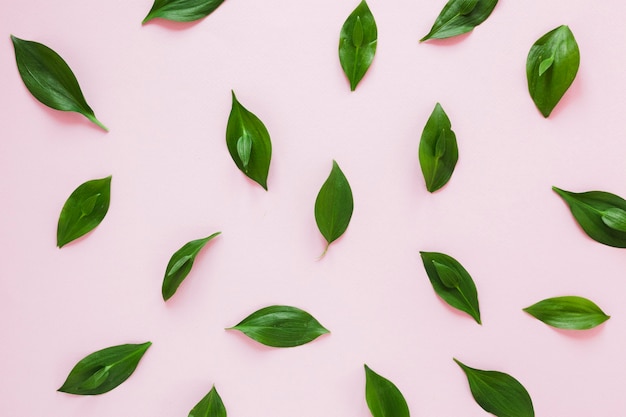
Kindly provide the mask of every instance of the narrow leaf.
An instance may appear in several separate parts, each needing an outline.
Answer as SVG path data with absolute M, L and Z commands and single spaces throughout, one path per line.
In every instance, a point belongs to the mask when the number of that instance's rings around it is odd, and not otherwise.
M 445 254 L 434 252 L 420 252 L 420 253 L 426 272 L 436 294 L 452 307 L 467 313 L 474 318 L 477 323 L 481 324 L 479 305 L 476 288 L 473 280 L 469 274 L 461 264 L 453 258 Z
M 188 242 L 173 254 L 167 266 L 162 286 L 162 295 L 165 302 L 174 295 L 179 286 L 187 276 L 191 270 L 195 259 L 199 252 L 208 242 L 222 232 L 216 232 L 208 237 Z
M 476 402 L 486 411 L 498 417 L 535 417 L 532 401 L 526 389 L 514 378 L 508 374 L 496 371 L 488 371 L 476 369 L 467 366 L 456 359 L 453 360 L 459 365 L 466 375 L 471 392 Z
M 547 118 L 551 113 L 575 79 L 580 63 L 580 55 L 578 45 L 569 27 L 563 25 L 549 32 L 536 41 L 531 48 L 527 57 L 526 68 L 528 87 L 530 95 L 542 115 Z
M 267 190 L 267 179 L 271 160 L 272 146 L 269 134 L 265 126 L 257 116 L 250 112 L 243 106 L 239 102 L 232 91 L 232 106 L 228 121 L 226 133 L 226 141 L 229 152 L 236 165 L 244 174 Z
M 105 131 L 109 130 L 95 117 L 94 112 L 86 101 L 76 78 L 69 66 L 55 51 L 40 43 L 21 39 L 11 35 L 15 53 L 16 61 L 19 73 L 25 85 L 32 95 L 43 104 L 56 110 L 76 112 L 82 114 Z
M 432 27 L 429 33 L 419 41 L 422 42 L 431 39 L 443 39 L 463 34 L 471 31 L 477 26 L 484 22 L 490 15 L 497 4 L 497 0 L 449 0 L 440 13 Z
M 370 67 L 375 55 L 377 44 L 377 27 L 374 17 L 365 0 L 362 0 L 355 10 L 351 13 L 344 23 L 340 32 L 339 49 L 339 58 L 341 66 L 350 83 L 351 91 L 354 91 L 361 80 Z
M 134 371 L 147 349 L 151 346 L 151 341 L 141 344 L 128 344 L 109 347 L 95 352 L 87 356 L 78 362 L 71 371 L 64 383 L 58 391 L 79 395 L 96 395 L 105 393 L 115 388 L 124 382 Z
M 225 0 L 155 0 L 151 9 L 145 18 L 142 23 L 144 24 L 155 18 L 159 18 L 181 22 L 186 22 L 198 20 L 207 16 L 217 9 Z
M 626 201 L 618 196 L 607 192 L 599 191 L 592 191 L 580 193 L 576 193 L 563 190 L 556 187 L 552 187 L 555 192 L 568 204 L 572 214 L 585 233 L 594 240 L 609 246 L 621 248 L 626 248 L 626 231 L 623 224 L 624 220 L 622 211 L 626 210 Z
M 244 319 L 237 325 L 226 330 L 239 330 L 255 341 L 268 346 L 282 348 L 299 346 L 310 342 L 321 335 L 329 332 L 315 318 L 305 311 L 295 307 L 278 305 L 263 308 L 253 313 Z
M 594 328 L 607 320 L 611 317 L 606 315 L 596 304 L 586 298 L 575 296 L 563 296 L 543 300 L 523 310 L 541 321 L 551 326 L 563 329 L 584 330 Z
M 419 146 L 419 159 L 427 190 L 432 193 L 443 187 L 450 179 L 455 168 L 458 158 L 458 149 L 455 132 L 451 130 L 451 123 L 447 115 L 439 103 L 437 103 L 423 130 Z
M 329 176 L 322 186 L 317 196 L 314 210 L 316 222 L 319 230 L 327 242 L 327 247 L 344 233 L 348 226 L 353 212 L 353 197 L 351 188 L 345 176 L 335 161 L 333 161 L 333 166 Z
M 189 413 L 188 417 L 227 417 L 226 410 L 221 398 L 218 393 L 214 386 L 209 392 Z
M 366 381 L 365 395 L 367 404 L 373 417 L 409 417 L 410 415 L 408 406 L 402 394 L 399 390 L 392 382 L 373 371 L 366 365 L 364 365 L 365 369 Z
M 105 178 L 87 181 L 74 190 L 65 203 L 60 214 L 57 229 L 57 246 L 60 248 L 72 241 L 88 233 L 98 226 L 107 214 L 110 202 L 110 196 L 111 176 Z

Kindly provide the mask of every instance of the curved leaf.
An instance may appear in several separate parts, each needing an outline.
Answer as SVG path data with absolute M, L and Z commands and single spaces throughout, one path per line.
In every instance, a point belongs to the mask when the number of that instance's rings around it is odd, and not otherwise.
M 497 0 L 449 0 L 440 13 L 428 34 L 421 39 L 420 43 L 429 39 L 443 39 L 463 34 L 471 31 L 477 26 L 484 22 L 490 15 L 497 4 Z
M 584 330 L 594 328 L 607 320 L 611 317 L 606 315 L 596 304 L 586 298 L 575 296 L 564 296 L 546 299 L 523 309 L 523 310 L 539 320 L 553 327 L 564 329 Z
M 94 112 L 86 101 L 74 74 L 68 65 L 55 51 L 40 43 L 21 39 L 11 35 L 16 57 L 16 61 L 19 73 L 25 85 L 32 95 L 43 104 L 56 110 L 76 112 L 81 114 L 106 131 L 108 130 L 95 116 Z
M 427 190 L 432 193 L 438 190 L 448 183 L 451 177 L 458 160 L 458 148 L 455 134 L 451 129 L 451 122 L 443 109 L 439 103 L 437 103 L 423 130 L 419 146 L 419 159 L 422 171 L 426 184 Z
M 374 17 L 365 1 L 366 0 L 362 0 L 355 10 L 351 13 L 344 23 L 340 32 L 339 49 L 339 59 L 343 70 L 350 82 L 351 91 L 354 91 L 361 80 L 371 65 L 375 55 L 377 44 L 377 27 Z
M 190 411 L 188 417 L 227 417 L 226 410 L 221 398 L 218 393 L 214 385 L 209 393 Z
M 344 233 L 348 226 L 353 212 L 353 197 L 351 188 L 345 176 L 335 161 L 333 161 L 333 166 L 327 179 L 322 186 L 317 196 L 314 210 L 316 222 L 319 230 L 326 240 L 327 244 L 324 254 L 331 243 L 337 239 Z
M 474 318 L 477 323 L 481 324 L 479 305 L 476 288 L 473 280 L 469 274 L 461 264 L 453 258 L 445 254 L 434 252 L 420 252 L 421 257 L 427 274 L 435 292 L 447 303 L 451 306 L 457 309 L 467 313 Z
M 488 371 L 476 369 L 467 366 L 456 359 L 454 360 L 464 372 L 468 380 L 471 392 L 476 402 L 486 411 L 493 414 L 498 417 L 534 417 L 534 410 L 531 398 L 525 388 L 513 377 L 505 373 L 494 371 Z
M 225 0 L 155 0 L 151 9 L 143 21 L 142 25 L 155 18 L 161 18 L 174 21 L 183 22 L 195 21 L 206 17 L 219 7 Z
M 65 203 L 60 214 L 57 229 L 57 246 L 60 248 L 72 241 L 86 234 L 99 225 L 106 215 L 108 211 L 110 202 L 110 196 L 111 176 L 105 178 L 87 181 L 74 190 Z
M 208 242 L 222 232 L 216 232 L 208 237 L 188 242 L 173 254 L 167 266 L 162 286 L 162 295 L 165 302 L 174 295 L 177 289 L 192 269 L 195 258 L 200 251 Z
M 366 401 L 373 417 L 409 417 L 410 415 L 408 406 L 402 394 L 399 390 L 392 382 L 373 371 L 366 365 L 364 365 L 366 377 L 366 387 L 365 391 Z
M 616 195 L 607 192 L 599 191 L 593 191 L 580 193 L 576 193 L 563 190 L 556 187 L 551 187 L 568 205 L 575 219 L 587 235 L 596 241 L 612 247 L 626 248 L 626 233 L 623 213 L 626 209 L 626 200 Z
M 128 344 L 109 347 L 95 352 L 87 356 L 78 362 L 71 371 L 64 383 L 58 391 L 79 395 L 96 395 L 105 393 L 115 388 L 124 382 L 134 371 L 147 349 L 151 346 L 151 341 L 141 344 Z
M 526 68 L 528 87 L 531 97 L 543 116 L 547 118 L 575 79 L 580 63 L 580 55 L 578 45 L 569 27 L 563 25 L 547 33 L 534 43 L 529 52 L 527 59 Z
M 267 179 L 271 160 L 272 146 L 269 134 L 261 120 L 239 103 L 233 91 L 232 93 L 232 106 L 228 121 L 226 135 L 226 143 L 231 156 L 239 169 L 246 175 L 267 190 Z
M 226 330 L 239 330 L 255 341 L 271 347 L 292 347 L 302 345 L 310 342 L 323 334 L 330 333 L 315 318 L 305 311 L 295 307 L 278 305 L 263 308 L 253 313 L 244 319 L 237 325 Z

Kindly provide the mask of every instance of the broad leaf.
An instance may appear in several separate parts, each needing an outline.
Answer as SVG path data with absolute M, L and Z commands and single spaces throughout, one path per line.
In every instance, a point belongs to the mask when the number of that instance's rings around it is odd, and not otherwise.
M 428 34 L 421 39 L 420 43 L 429 39 L 443 39 L 463 34 L 471 31 L 477 26 L 484 22 L 490 15 L 497 4 L 497 0 L 449 0 L 440 13 Z
M 57 246 L 60 248 L 72 241 L 86 234 L 99 225 L 106 215 L 108 211 L 110 202 L 110 196 L 111 176 L 105 178 L 87 181 L 74 190 L 65 203 L 60 214 L 57 229 Z
M 477 403 L 486 411 L 498 417 L 534 417 L 534 410 L 531 398 L 525 388 L 513 377 L 505 373 L 494 371 L 488 371 L 476 369 L 467 366 L 456 359 L 454 360 L 466 374 L 472 395 Z
M 363 0 L 349 16 L 344 23 L 340 33 L 339 50 L 339 58 L 342 68 L 350 83 L 351 91 L 354 91 L 361 80 L 369 68 L 374 58 L 377 45 L 377 28 L 375 20 L 365 0 Z
M 188 417 L 227 417 L 227 413 L 224 405 L 221 398 L 218 393 L 214 386 L 213 386 L 209 393 L 190 411 Z
M 522 309 L 544 323 L 557 328 L 566 329 L 581 330 L 590 329 L 599 325 L 610 318 L 594 303 L 586 298 L 575 296 L 563 296 L 543 300 L 529 307 Z
M 106 393 L 123 383 L 134 371 L 147 349 L 151 346 L 151 341 L 141 344 L 128 344 L 109 347 L 95 352 L 87 356 L 78 362 L 71 371 L 64 383 L 58 391 L 79 395 L 94 395 Z
M 527 59 L 526 68 L 528 87 L 530 95 L 542 115 L 547 118 L 551 113 L 575 79 L 580 63 L 580 55 L 578 45 L 571 31 L 568 26 L 560 26 L 546 34 L 534 43 L 529 52 Z
M 185 22 L 193 21 L 201 19 L 209 15 L 222 4 L 225 0 L 155 0 L 151 9 L 142 23 L 144 24 L 155 18 L 161 18 L 174 21 Z
M 419 159 L 422 171 L 426 184 L 427 190 L 432 193 L 440 189 L 450 180 L 458 159 L 458 148 L 455 134 L 451 129 L 451 122 L 443 109 L 439 103 L 437 103 L 423 130 L 419 146 Z
M 269 134 L 263 123 L 252 113 L 239 103 L 233 91 L 232 93 L 232 107 L 228 121 L 226 135 L 226 143 L 231 156 L 239 169 L 246 175 L 267 190 L 267 179 L 270 165 L 272 150 L 272 146 Z
M 222 232 L 217 232 L 205 238 L 188 242 L 181 248 L 173 254 L 167 266 L 162 286 L 162 295 L 165 302 L 174 295 L 177 289 L 192 269 L 195 258 L 200 251 L 208 242 Z
M 244 319 L 238 324 L 226 330 L 238 330 L 242 332 L 252 339 L 267 346 L 278 347 L 292 347 L 302 345 L 308 343 L 329 331 L 320 324 L 315 318 L 305 311 L 295 307 L 278 305 L 263 308 L 253 313 Z
M 410 415 L 408 406 L 402 394 L 399 390 L 392 382 L 373 371 L 365 364 L 366 386 L 365 391 L 366 401 L 373 417 L 409 417 Z
M 86 101 L 76 78 L 69 66 L 55 51 L 40 43 L 21 39 L 11 35 L 16 57 L 16 61 L 19 73 L 25 85 L 32 95 L 43 104 L 56 110 L 76 112 L 81 114 L 106 131 L 108 130 L 95 116 L 94 112 Z
M 421 256 L 426 272 L 435 292 L 447 303 L 451 306 L 457 309 L 467 313 L 474 318 L 477 323 L 481 324 L 479 305 L 476 288 L 473 280 L 469 274 L 461 264 L 453 258 L 445 254 L 434 252 L 420 252 Z

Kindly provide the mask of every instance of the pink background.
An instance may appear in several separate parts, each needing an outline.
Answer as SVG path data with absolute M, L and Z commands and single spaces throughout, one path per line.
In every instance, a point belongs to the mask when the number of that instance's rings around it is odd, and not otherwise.
M 2 0 L 0 58 L 2 137 L 0 143 L 2 263 L 0 416 L 184 416 L 215 384 L 231 417 L 367 417 L 363 363 L 394 382 L 405 396 L 413 416 L 488 416 L 474 401 L 454 357 L 473 367 L 503 371 L 515 376 L 530 392 L 538 417 L 626 416 L 624 350 L 626 346 L 625 251 L 598 244 L 584 235 L 551 185 L 573 191 L 604 190 L 626 197 L 625 2 L 610 0 L 597 5 L 581 0 L 501 1 L 489 19 L 470 34 L 445 42 L 419 43 L 446 1 L 368 0 L 378 25 L 379 43 L 373 66 L 353 94 L 336 57 L 340 27 L 359 1 L 228 0 L 208 18 L 193 24 L 141 23 L 152 1 Z M 81 116 L 47 109 L 28 93 L 17 73 L 10 34 L 49 45 L 69 63 L 98 118 L 111 129 L 106 134 Z M 549 120 L 542 118 L 527 93 L 525 59 L 532 42 L 560 24 L 569 24 L 581 48 L 581 66 L 576 80 Z M 102 396 L 82 397 L 56 392 L 75 363 L 87 354 L 111 345 L 153 341 L 135 373 L 121 386 Z M 333 333 L 294 349 L 268 349 L 236 332 L 224 331 L 258 308 L 284 303 L 308 310 Z M 231 104 L 230 90 L 268 126 L 274 148 L 267 193 L 237 170 L 225 146 L 225 130 Z M 422 129 L 436 102 L 443 104 L 458 138 L 460 158 L 449 185 L 433 195 L 426 192 L 416 153 Z M 80 183 L 113 175 L 110 213 L 91 234 L 59 250 L 55 246 L 56 225 L 63 202 Z M 434 293 L 419 258 L 419 250 L 446 252 L 463 264 L 476 281 L 484 325 L 448 307 Z M 347 233 L 318 261 L 325 245 L 312 216 L 315 197 L 336 159 L 352 185 L 355 211 Z M 597 329 L 579 333 L 554 330 L 520 310 L 544 298 L 578 294 L 594 301 L 613 318 Z M 202 251 L 185 283 L 167 304 L 161 300 L 160 287 L 169 257 L 186 242 L 219 231 L 224 232 Z

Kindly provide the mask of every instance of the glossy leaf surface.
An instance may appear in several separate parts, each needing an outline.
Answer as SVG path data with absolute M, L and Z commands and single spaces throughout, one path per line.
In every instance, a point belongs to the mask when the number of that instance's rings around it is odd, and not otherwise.
M 151 9 L 142 23 L 146 23 L 155 18 L 161 18 L 174 21 L 185 22 L 193 21 L 201 19 L 209 15 L 222 4 L 225 0 L 155 0 Z
M 435 292 L 447 303 L 451 306 L 457 309 L 467 313 L 474 318 L 477 323 L 481 324 L 479 305 L 476 288 L 473 280 L 469 274 L 461 264 L 453 258 L 445 254 L 434 252 L 420 252 L 421 257 L 427 274 Z
M 432 193 L 440 189 L 450 180 L 458 159 L 458 148 L 455 134 L 451 129 L 451 122 L 443 109 L 439 103 L 437 103 L 423 130 L 419 146 L 419 160 L 426 184 L 427 190 Z
M 41 43 L 20 39 L 11 35 L 15 53 L 16 61 L 19 73 L 25 85 L 32 95 L 43 104 L 56 110 L 76 112 L 81 114 L 106 131 L 108 130 L 95 116 L 94 112 L 86 101 L 76 78 L 69 66 L 56 52 Z
M 187 276 L 192 269 L 195 258 L 200 251 L 208 242 L 222 232 L 217 232 L 205 238 L 188 242 L 181 248 L 173 254 L 167 266 L 162 286 L 162 295 L 165 302 L 174 295 L 179 286 Z
M 530 314 L 539 320 L 551 326 L 563 329 L 584 330 L 594 328 L 607 320 L 611 317 L 606 315 L 596 304 L 586 298 L 575 296 L 563 296 L 543 300 L 529 307 L 522 309 L 526 312 Z
M 419 41 L 422 42 L 431 39 L 441 39 L 448 38 L 469 32 L 482 23 L 489 17 L 497 4 L 497 0 L 450 0 L 444 7 L 435 21 L 429 33 Z
M 548 117 L 566 92 L 576 77 L 580 62 L 580 54 L 578 45 L 569 27 L 563 25 L 549 32 L 536 41 L 530 50 L 527 58 L 526 69 L 529 93 L 535 104 L 544 117 Z
M 467 366 L 456 359 L 453 360 L 459 365 L 466 375 L 470 388 L 472 394 L 476 402 L 486 411 L 498 417 L 535 417 L 532 401 L 526 389 L 514 378 L 508 374 L 496 371 L 488 371 L 476 369 Z
M 227 126 L 226 137 L 227 146 L 230 154 L 238 168 L 247 176 L 267 190 L 267 179 L 271 160 L 272 150 L 272 146 L 269 134 L 265 126 L 260 119 L 240 104 L 233 91 L 232 96 L 232 106 Z
M 552 187 L 555 192 L 568 204 L 572 214 L 585 233 L 590 237 L 595 240 L 606 245 L 621 248 L 626 248 L 626 201 L 618 196 L 607 192 L 599 191 L 592 191 L 580 193 L 576 193 L 563 190 L 556 187 Z
M 373 371 L 366 365 L 364 365 L 365 369 L 366 381 L 365 395 L 367 404 L 373 417 L 409 417 L 410 415 L 408 406 L 405 399 L 400 391 L 392 382 Z
M 188 417 L 227 417 L 227 413 L 224 405 L 221 398 L 218 393 L 214 386 L 213 386 L 209 393 L 190 411 Z
M 252 339 L 267 346 L 278 347 L 294 347 L 308 343 L 325 333 L 330 333 L 315 318 L 305 311 L 295 307 L 279 305 L 275 305 L 260 309 L 247 317 L 238 324 L 230 329 L 237 330 L 242 332 Z
M 110 201 L 111 176 L 105 178 L 87 181 L 74 190 L 65 203 L 60 214 L 57 229 L 57 245 L 59 248 L 91 231 L 100 224 L 108 212 Z
M 351 90 L 354 91 L 361 80 L 371 65 L 375 55 L 377 44 L 377 27 L 374 17 L 365 1 L 363 0 L 345 21 L 340 33 L 339 50 L 339 58 L 341 66 L 349 81 Z
M 109 347 L 95 352 L 87 356 L 78 362 L 71 371 L 63 385 L 58 391 L 79 395 L 94 395 L 106 393 L 123 383 L 134 371 L 147 349 L 151 346 L 151 341 L 141 344 L 128 344 Z

